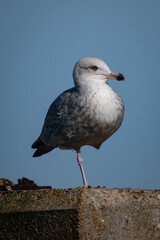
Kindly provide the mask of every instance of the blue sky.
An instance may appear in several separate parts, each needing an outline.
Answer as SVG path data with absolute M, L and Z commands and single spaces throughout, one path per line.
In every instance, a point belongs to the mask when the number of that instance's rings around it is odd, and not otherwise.
M 27 0 L 0 0 L 0 30 L 1 34 L 0 41 L 0 79 L 1 83 L 0 94 L 1 124 L 0 123 L 1 144 L 0 176 L 16 182 L 18 178 L 26 177 L 33 180 L 40 185 L 50 185 L 54 188 L 68 188 L 82 186 L 82 180 L 74 151 L 61 150 L 57 149 L 39 158 L 32 158 L 33 151 L 30 144 L 39 136 L 47 110 L 54 99 L 63 91 L 73 86 L 72 71 L 75 63 L 80 57 L 91 56 L 102 58 L 108 65 L 112 71 L 123 73 L 126 78 L 125 82 L 110 81 L 109 84 L 121 95 L 126 108 L 124 121 L 120 129 L 108 140 L 102 146 L 100 150 L 86 146 L 82 148 L 82 156 L 84 160 L 84 167 L 88 183 L 93 186 L 101 185 L 110 188 L 123 188 L 160 189 L 160 109 L 159 105 L 160 101 L 160 20 L 160 0 L 136 0 L 132 1 L 124 0 L 87 0 L 75 1 Z

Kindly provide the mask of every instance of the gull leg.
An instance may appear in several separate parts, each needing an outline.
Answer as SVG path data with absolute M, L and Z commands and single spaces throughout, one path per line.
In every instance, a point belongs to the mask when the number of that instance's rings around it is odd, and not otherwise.
M 89 186 L 86 180 L 83 167 L 83 160 L 80 155 L 80 150 L 78 150 L 77 153 L 77 161 L 79 165 L 82 177 L 83 181 L 83 186 L 84 188 L 88 188 Z

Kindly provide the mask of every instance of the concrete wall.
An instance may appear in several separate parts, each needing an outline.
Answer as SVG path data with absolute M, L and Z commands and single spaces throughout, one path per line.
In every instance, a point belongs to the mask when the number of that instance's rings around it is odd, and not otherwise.
M 101 239 L 112 240 L 160 240 L 160 190 L 149 190 L 145 191 L 141 190 L 114 190 L 102 188 L 94 189 L 95 188 L 88 189 L 78 188 L 76 189 L 58 189 L 38 190 L 22 191 L 0 192 L 0 239 L 49 239 L 53 240 L 66 239 L 70 240 L 74 239 L 89 240 L 97 240 Z

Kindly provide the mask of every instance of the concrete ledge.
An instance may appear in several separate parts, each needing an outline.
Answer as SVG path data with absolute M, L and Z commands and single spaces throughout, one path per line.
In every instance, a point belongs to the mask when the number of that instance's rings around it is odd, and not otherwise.
M 107 189 L 103 188 L 95 189 L 88 189 L 78 188 L 76 189 L 58 189 L 36 190 L 24 191 L 0 192 L 0 239 L 52 239 L 56 240 L 63 239 L 102 240 L 100 239 L 115 240 L 160 240 L 160 190 L 135 190 Z

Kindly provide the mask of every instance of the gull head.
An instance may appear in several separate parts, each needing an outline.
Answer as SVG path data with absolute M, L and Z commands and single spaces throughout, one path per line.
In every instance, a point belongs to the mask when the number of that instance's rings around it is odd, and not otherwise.
M 88 83 L 95 82 L 107 83 L 109 79 L 115 79 L 119 81 L 123 80 L 125 79 L 123 75 L 121 73 L 113 72 L 111 71 L 104 61 L 98 58 L 92 57 L 86 57 L 81 59 L 75 64 L 75 66 L 73 72 L 73 74 L 74 82 L 76 86 L 80 86 Z

